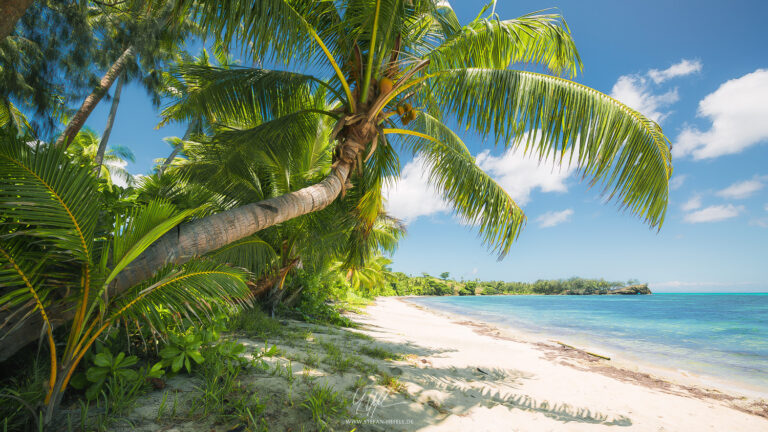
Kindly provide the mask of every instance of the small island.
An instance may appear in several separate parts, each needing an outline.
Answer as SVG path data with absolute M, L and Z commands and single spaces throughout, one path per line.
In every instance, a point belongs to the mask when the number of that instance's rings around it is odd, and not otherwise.
M 445 272 L 436 277 L 423 272 L 421 276 L 412 276 L 399 272 L 395 272 L 390 282 L 390 289 L 382 295 L 399 296 L 439 296 L 506 295 L 646 295 L 653 294 L 646 283 L 642 284 L 635 280 L 625 282 L 617 281 L 607 281 L 603 279 L 588 279 L 577 277 L 553 280 L 539 280 L 535 282 L 518 282 L 466 280 L 458 281 L 450 278 L 450 273 Z

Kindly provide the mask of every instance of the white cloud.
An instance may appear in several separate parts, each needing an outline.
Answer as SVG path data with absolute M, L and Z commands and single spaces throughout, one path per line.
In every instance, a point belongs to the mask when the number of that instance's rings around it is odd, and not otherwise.
M 422 158 L 416 158 L 405 165 L 398 180 L 392 185 L 386 185 L 383 192 L 386 202 L 387 213 L 408 223 L 422 216 L 427 216 L 450 211 L 450 207 L 428 183 L 427 170 Z
M 717 192 L 717 195 L 724 198 L 733 199 L 742 199 L 747 198 L 763 188 L 764 184 L 758 179 L 753 179 L 732 184 L 732 185 Z
M 672 190 L 676 190 L 680 188 L 684 183 L 687 178 L 687 175 L 674 175 L 670 181 L 670 189 Z
M 124 187 L 134 184 L 136 177 L 132 175 L 125 169 L 128 162 L 124 160 L 114 160 L 112 161 L 105 161 L 104 164 L 110 172 L 112 182 L 117 186 Z
M 648 71 L 648 75 L 657 85 L 669 79 L 676 77 L 689 75 L 700 71 L 702 67 L 701 61 L 696 60 L 692 60 L 683 59 L 679 63 L 675 64 L 664 70 L 652 69 Z
M 684 219 L 687 223 L 699 223 L 716 222 L 732 218 L 737 216 L 744 210 L 744 206 L 736 206 L 729 204 L 725 205 L 710 206 L 694 212 L 687 214 Z
M 561 211 L 552 211 L 545 213 L 537 218 L 536 220 L 541 228 L 552 227 L 568 221 L 574 212 L 572 209 L 568 209 Z
M 726 82 L 699 102 L 698 116 L 709 118 L 711 122 L 710 130 L 702 131 L 694 127 L 688 127 L 681 132 L 673 148 L 673 155 L 677 157 L 692 155 L 696 160 L 719 157 L 723 155 L 739 153 L 745 149 L 768 139 L 768 69 L 759 69 L 749 74 Z
M 668 107 L 680 99 L 676 88 L 663 92 L 658 92 L 655 87 L 672 78 L 688 75 L 700 71 L 702 67 L 701 62 L 683 59 L 679 63 L 675 64 L 664 70 L 651 69 L 645 74 L 633 74 L 620 76 L 611 91 L 611 96 L 638 111 L 650 119 L 660 123 L 669 115 Z
M 699 195 L 695 195 L 682 205 L 682 210 L 688 212 L 701 208 L 702 204 L 702 201 L 700 196 Z
M 538 157 L 523 154 L 521 150 L 510 148 L 498 156 L 491 155 L 489 150 L 482 151 L 476 158 L 477 165 L 497 181 L 502 188 L 515 200 L 518 205 L 523 206 L 529 202 L 533 191 L 538 190 L 542 192 L 567 192 L 566 179 L 575 171 L 576 167 L 555 166 L 551 161 L 539 164 Z M 399 179 L 393 185 L 385 186 L 384 195 L 387 200 L 386 208 L 388 213 L 409 223 L 420 217 L 450 212 L 451 208 L 428 183 L 428 172 L 421 158 L 416 158 L 404 166 Z
M 661 110 L 678 101 L 678 96 L 677 89 L 673 89 L 664 93 L 656 94 L 649 87 L 647 78 L 637 75 L 624 75 L 619 78 L 613 87 L 610 96 L 633 108 L 654 121 L 660 122 L 670 113 Z
M 537 157 L 523 154 L 521 150 L 509 147 L 501 156 L 494 156 L 487 150 L 480 153 L 476 158 L 476 162 L 479 167 L 492 176 L 509 195 L 521 206 L 529 203 L 531 193 L 537 189 L 543 192 L 567 192 L 567 186 L 565 181 L 575 170 L 576 166 L 556 166 L 550 161 L 544 161 L 540 164 Z M 556 160 L 559 155 L 555 155 Z

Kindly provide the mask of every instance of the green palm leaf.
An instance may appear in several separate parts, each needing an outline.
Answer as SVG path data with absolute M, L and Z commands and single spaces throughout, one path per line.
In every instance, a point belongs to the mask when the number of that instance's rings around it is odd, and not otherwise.
M 237 122 L 244 126 L 253 126 L 305 108 L 311 108 L 312 91 L 322 86 L 334 92 L 334 89 L 315 77 L 290 72 L 260 69 L 240 68 L 227 69 L 198 65 L 184 65 L 177 70 L 178 78 L 186 83 L 187 92 L 162 111 L 164 119 L 161 125 L 169 121 L 191 120 L 201 115 L 206 116 L 211 123 L 227 123 L 231 125 Z
M 417 119 L 414 128 L 417 134 L 409 135 L 404 141 L 404 146 L 411 149 L 429 171 L 428 180 L 442 196 L 447 201 L 451 204 L 456 214 L 466 223 L 477 228 L 483 241 L 487 245 L 502 258 L 507 254 L 513 242 L 517 238 L 525 223 L 525 215 L 516 203 L 494 180 L 478 167 L 465 145 L 449 128 L 430 116 L 422 113 Z M 392 130 L 393 133 L 409 133 L 404 130 Z
M 567 161 L 576 163 L 584 176 L 591 178 L 591 183 L 603 182 L 608 199 L 617 199 L 623 207 L 645 219 L 653 227 L 659 227 L 663 222 L 667 206 L 668 183 L 672 170 L 669 143 L 658 125 L 625 105 L 606 95 L 577 83 L 553 76 L 524 71 L 485 69 L 454 69 L 437 72 L 433 90 L 435 99 L 443 111 L 454 113 L 459 121 L 485 135 L 492 134 L 509 145 L 518 145 L 527 134 L 526 151 L 534 152 L 542 159 L 555 157 L 559 152 L 559 162 Z
M 170 203 L 160 200 L 153 200 L 144 206 L 136 206 L 130 211 L 118 218 L 115 224 L 115 232 L 113 236 L 112 259 L 114 264 L 104 283 L 105 287 L 128 265 L 153 243 L 163 235 L 186 218 L 201 209 L 190 209 L 180 212 Z
M 271 269 L 278 255 L 274 248 L 267 242 L 255 235 L 241 240 L 240 240 L 215 251 L 207 255 L 210 260 L 229 264 L 233 266 L 245 268 L 250 272 L 257 276 L 261 276 Z
M 179 268 L 167 268 L 159 272 L 152 278 L 133 288 L 126 291 L 113 302 L 104 322 L 106 326 L 120 318 L 128 318 L 146 320 L 155 325 L 161 325 L 166 319 L 165 312 L 182 315 L 198 321 L 209 316 L 216 308 L 229 307 L 236 305 L 250 303 L 250 291 L 245 282 L 247 278 L 247 272 L 204 260 L 194 260 Z M 162 304 L 162 309 L 156 306 Z
M 13 230 L 14 234 L 34 237 L 39 241 L 53 245 L 58 250 L 87 264 L 91 263 L 94 234 L 98 218 L 99 200 L 96 191 L 96 181 L 89 168 L 72 163 L 60 150 L 50 147 L 39 147 L 35 149 L 17 141 L 4 139 L 0 144 L 0 215 Z
M 503 69 L 514 63 L 540 64 L 557 74 L 564 72 L 573 77 L 581 68 L 581 62 L 569 29 L 560 15 L 550 14 L 529 14 L 516 19 L 501 21 L 494 18 L 474 21 L 426 56 L 430 61 L 429 71 L 466 67 L 477 67 L 497 69 Z

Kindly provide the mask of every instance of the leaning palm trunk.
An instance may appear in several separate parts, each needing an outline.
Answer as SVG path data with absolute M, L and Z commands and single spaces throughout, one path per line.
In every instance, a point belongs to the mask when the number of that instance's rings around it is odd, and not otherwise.
M 94 170 L 97 177 L 99 176 L 104 156 L 114 123 L 116 115 L 117 108 L 119 104 L 120 100 L 121 91 L 125 81 L 125 75 L 123 72 L 118 79 L 116 86 L 110 111 L 105 129 L 94 161 L 95 165 Z
M 251 235 L 261 230 L 288 220 L 323 209 L 333 202 L 341 193 L 350 171 L 352 163 L 344 161 L 338 164 L 322 182 L 290 193 L 209 216 L 180 226 L 157 241 L 116 277 L 114 290 L 118 292 L 152 276 L 157 270 L 170 263 L 180 264 L 194 257 L 203 255 Z
M 135 51 L 133 46 L 129 46 L 112 65 L 102 78 L 99 84 L 86 98 L 78 110 L 68 123 L 64 131 L 55 143 L 57 147 L 62 146 L 66 148 L 81 129 L 92 112 L 114 82 L 121 74 L 132 58 L 134 57 Z
M 320 183 L 277 197 L 246 205 L 181 225 L 167 233 L 146 250 L 116 277 L 110 291 L 111 298 L 138 283 L 151 277 L 160 269 L 171 263 L 180 264 L 246 237 L 266 228 L 309 213 L 323 209 L 334 201 L 342 191 L 356 159 L 359 145 L 342 145 L 342 157 L 328 176 Z M 44 321 L 38 316 L 26 320 L 18 326 L 8 325 L 9 330 L 0 336 L 0 361 L 4 361 L 20 349 L 39 337 Z M 64 306 L 55 305 L 49 309 L 50 321 L 53 328 L 72 319 L 75 311 Z M 0 321 L 7 320 L 8 316 L 0 315 Z
M 34 0 L 4 0 L 0 5 L 0 40 L 4 39 L 12 33 L 18 20 L 22 17 L 29 6 L 31 6 Z

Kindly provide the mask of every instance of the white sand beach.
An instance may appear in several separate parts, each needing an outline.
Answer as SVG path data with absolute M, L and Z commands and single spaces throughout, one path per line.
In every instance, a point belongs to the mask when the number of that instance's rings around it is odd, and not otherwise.
M 372 305 L 348 316 L 359 325 L 355 328 L 342 328 L 291 320 L 274 321 L 263 335 L 233 335 L 248 348 L 244 356 L 263 359 L 265 367 L 245 370 L 230 394 L 225 395 L 225 411 L 244 401 L 259 401 L 262 430 L 291 432 L 322 430 L 366 432 L 413 431 L 676 431 L 768 431 L 768 402 L 759 395 L 720 390 L 694 376 L 654 376 L 643 366 L 601 359 L 543 338 L 494 327 L 420 307 L 402 298 L 380 297 Z M 249 430 L 237 416 L 204 415 L 199 409 L 204 381 L 197 375 L 180 374 L 167 380 L 165 387 L 141 398 L 134 410 L 124 420 L 112 424 L 109 430 L 158 432 L 225 432 Z M 344 406 L 336 410 L 322 408 L 324 426 L 319 426 L 306 403 L 310 394 L 322 388 L 328 388 Z M 280 349 L 265 352 L 266 345 L 274 345 Z
M 375 411 L 375 417 L 401 425 L 392 424 L 381 430 L 458 431 L 589 431 L 608 430 L 659 431 L 768 431 L 768 412 L 765 401 L 710 389 L 677 380 L 660 379 L 625 367 L 614 367 L 612 363 L 544 340 L 516 339 L 513 333 L 503 333 L 487 325 L 478 325 L 419 307 L 397 298 L 380 298 L 366 309 L 364 315 L 355 315 L 354 320 L 364 325 L 364 332 L 381 342 L 408 347 L 411 353 L 398 379 L 405 384 L 410 401 L 383 400 Z

